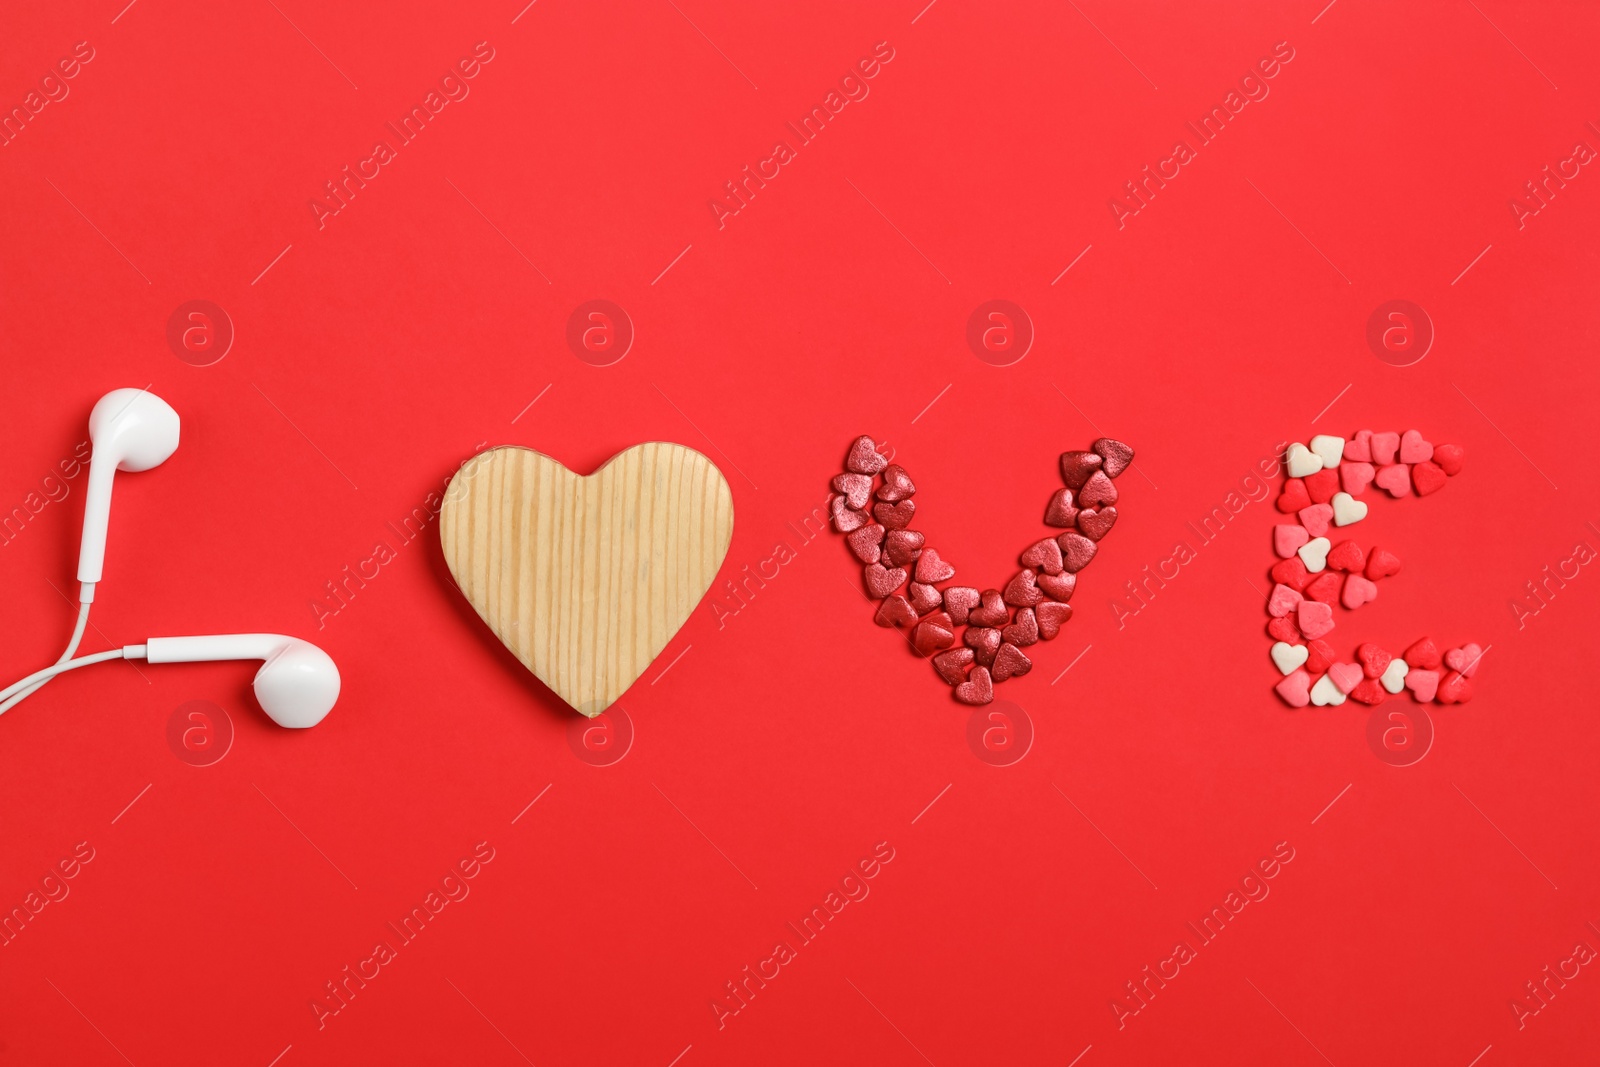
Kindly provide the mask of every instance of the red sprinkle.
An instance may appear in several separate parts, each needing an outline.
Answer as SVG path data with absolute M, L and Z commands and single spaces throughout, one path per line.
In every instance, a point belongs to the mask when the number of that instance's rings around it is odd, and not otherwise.
M 992 670 L 992 678 L 994 682 L 1002 682 L 1012 677 L 1025 675 L 1032 669 L 1033 663 L 1017 646 L 1004 642 L 996 653 Z
M 1309 582 L 1303 592 L 1304 598 L 1332 605 L 1338 604 L 1343 583 L 1341 575 L 1335 572 L 1324 570 Z
M 1327 568 L 1360 574 L 1366 562 L 1365 553 L 1359 544 L 1352 540 L 1344 540 L 1333 546 L 1326 558 Z
M 1085 567 L 1093 558 L 1098 548 L 1095 542 L 1076 532 L 1067 532 L 1057 537 L 1057 543 L 1062 553 L 1064 570 L 1074 574 Z
M 1007 585 L 1003 595 L 1003 600 L 1007 604 L 1019 607 L 1032 607 L 1044 599 L 1044 594 L 1036 586 L 1037 573 L 1031 569 L 1022 569 Z
M 923 619 L 917 623 L 912 635 L 912 642 L 918 653 L 924 656 L 928 656 L 941 649 L 949 648 L 954 642 L 954 625 L 947 613 L 940 612 Z
M 1019 562 L 1024 566 L 1053 575 L 1062 573 L 1063 561 L 1059 546 L 1053 538 L 1047 538 L 1037 542 L 1024 551 L 1019 558 Z
M 885 542 L 884 552 L 890 564 L 897 566 L 905 566 L 911 563 L 918 557 L 925 542 L 925 536 L 920 532 L 901 529 L 888 531 Z
M 1048 504 L 1044 520 L 1045 524 L 1060 528 L 1072 528 L 1079 509 L 1074 506 L 1072 490 L 1063 488 L 1055 491 Z
M 1281 584 L 1303 593 L 1306 586 L 1312 578 L 1298 555 L 1278 561 L 1269 572 L 1275 583 Z
M 1442 653 L 1430 636 L 1420 639 L 1407 649 L 1402 657 L 1410 668 L 1434 670 L 1442 664 Z
M 999 626 L 1008 622 L 1010 615 L 999 590 L 989 589 L 981 593 L 981 605 L 972 607 L 968 613 L 967 622 L 968 626 L 985 627 Z
M 964 680 L 966 668 L 974 662 L 974 654 L 970 648 L 960 647 L 941 652 L 931 658 L 936 671 L 945 682 L 951 685 L 957 685 Z
M 908 600 L 902 595 L 896 594 L 884 598 L 875 616 L 875 621 L 878 625 L 886 627 L 895 626 L 909 626 L 916 623 L 917 617 Z
M 956 625 L 965 625 L 969 623 L 969 611 L 980 604 L 980 593 L 975 587 L 948 587 L 943 592 L 944 607 Z
M 931 585 L 913 581 L 909 587 L 909 600 L 919 616 L 925 615 L 942 604 L 942 595 L 940 590 Z
M 881 555 L 880 544 L 884 541 L 885 532 L 882 526 L 874 522 L 850 533 L 846 537 L 847 544 L 855 555 L 865 564 L 878 563 Z
M 873 599 L 882 599 L 896 592 L 907 579 L 908 573 L 904 568 L 886 569 L 880 562 L 863 567 L 864 580 L 867 591 Z
M 1034 614 L 1040 638 L 1046 640 L 1052 639 L 1058 635 L 1061 626 L 1071 618 L 1072 610 L 1070 604 L 1048 601 L 1036 605 L 1032 610 Z
M 1401 562 L 1398 556 L 1386 549 L 1380 548 L 1374 548 L 1368 557 L 1366 567 L 1366 577 L 1370 580 L 1377 580 L 1398 573 L 1401 567 Z M 1408 657 L 1407 662 L 1411 663 Z
M 883 470 L 889 461 L 876 451 L 876 445 L 869 436 L 863 435 L 854 442 L 847 456 L 846 467 L 848 471 L 860 474 L 871 475 Z
M 1077 492 L 1077 502 L 1080 507 L 1098 507 L 1115 504 L 1118 498 L 1118 492 L 1111 480 L 1103 471 L 1096 471 Z
M 1097 542 L 1110 530 L 1117 520 L 1118 512 L 1116 507 L 1108 505 L 1097 509 L 1084 509 L 1079 511 L 1077 518 L 1077 527 L 1084 535 Z
M 830 502 L 830 509 L 833 525 L 840 532 L 847 533 L 858 529 L 870 522 L 869 517 L 863 512 L 848 507 L 846 498 L 842 495 L 835 495 Z
M 930 547 L 923 549 L 916 563 L 915 573 L 918 582 L 932 582 L 943 581 L 953 578 L 956 572 L 954 566 L 941 559 L 936 549 Z
M 1393 660 L 1392 654 L 1373 643 L 1368 642 L 1359 646 L 1357 650 L 1357 658 L 1361 663 L 1365 676 L 1369 679 L 1379 679 Z
M 973 650 L 977 662 L 987 668 L 993 664 L 995 655 L 1002 642 L 1001 630 L 991 627 L 969 627 L 963 632 L 963 643 Z
M 1092 474 L 1097 473 L 1103 466 L 1103 457 L 1093 452 L 1075 451 L 1063 452 L 1060 458 L 1060 466 L 1063 480 L 1068 488 L 1075 490 L 1079 489 L 1088 481 Z
M 904 469 L 899 464 L 891 464 L 883 472 L 883 483 L 878 489 L 876 495 L 879 500 L 895 502 L 908 498 L 914 494 L 916 489 L 914 484 Z
M 1014 622 L 1002 628 L 1002 640 L 1018 647 L 1025 647 L 1036 643 L 1039 638 L 1039 630 L 1034 608 L 1022 607 L 1016 613 Z
M 832 481 L 832 487 L 836 492 L 844 494 L 850 507 L 861 510 L 866 508 L 872 492 L 872 478 L 867 475 L 851 473 L 835 475 Z
M 1298 478 L 1290 478 L 1285 481 L 1283 490 L 1276 503 L 1277 510 L 1285 514 L 1295 514 L 1312 503 L 1307 489 L 1303 480 Z
M 890 530 L 904 529 L 910 523 L 915 511 L 915 501 L 905 500 L 895 504 L 880 502 L 873 506 L 872 515 L 880 523 Z
M 1448 476 L 1454 476 L 1459 473 L 1463 466 L 1464 460 L 1464 449 L 1460 445 L 1447 444 L 1435 446 L 1432 459 Z
M 1091 449 L 1104 459 L 1103 469 L 1108 477 L 1115 478 L 1131 464 L 1135 454 L 1133 448 L 1125 443 L 1114 439 L 1103 437 L 1091 443 Z
M 974 666 L 966 680 L 955 687 L 954 692 L 955 697 L 959 702 L 970 705 L 984 705 L 990 703 L 993 697 L 992 681 L 989 671 L 983 666 Z
M 1340 488 L 1338 470 L 1326 468 L 1305 477 L 1304 481 L 1306 489 L 1311 501 L 1319 504 L 1328 503 Z
M 1075 589 L 1076 575 L 1068 573 L 1057 575 L 1039 574 L 1036 579 L 1039 588 L 1055 601 L 1064 603 L 1070 600 Z

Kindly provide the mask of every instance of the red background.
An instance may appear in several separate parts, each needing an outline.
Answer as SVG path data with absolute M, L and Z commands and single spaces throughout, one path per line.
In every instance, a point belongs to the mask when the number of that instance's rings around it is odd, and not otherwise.
M 274 630 L 314 639 L 340 663 L 346 690 L 327 722 L 305 733 L 276 729 L 253 703 L 248 665 L 102 666 L 58 680 L 0 721 L 0 907 L 15 908 L 80 841 L 96 856 L 0 955 L 0 1061 L 22 1063 L 1032 1063 L 1591 1063 L 1600 983 L 1587 967 L 1521 1028 L 1509 1002 L 1582 941 L 1600 948 L 1592 660 L 1600 580 L 1584 569 L 1520 627 L 1507 602 L 1582 542 L 1600 546 L 1592 447 L 1599 179 L 1588 166 L 1520 230 L 1509 200 L 1597 133 L 1596 12 L 1576 4 L 1447 3 L 975 4 L 489 3 L 350 5 L 99 1 L 12 6 L 0 36 L 0 103 L 9 111 L 81 40 L 95 56 L 0 154 L 0 339 L 9 405 L 0 427 L 0 508 L 21 507 L 83 438 L 92 402 L 110 387 L 148 385 L 183 414 L 183 447 L 158 471 L 118 477 L 107 566 L 85 651 L 163 634 Z M 622 704 L 636 734 L 622 761 L 595 767 L 568 742 L 573 715 L 504 653 L 451 587 L 433 533 L 403 546 L 391 530 L 483 442 L 528 444 L 582 470 L 651 438 L 702 449 L 729 475 L 738 514 L 726 579 L 788 542 L 796 557 L 730 618 L 704 604 Z M 1410 426 L 1467 448 L 1467 471 L 1430 499 L 1375 503 L 1367 526 L 1406 566 L 1334 639 L 1490 644 L 1472 704 L 1436 710 L 1433 749 L 1407 768 L 1375 757 L 1359 706 L 1291 713 L 1273 697 L 1262 606 L 1272 508 L 1253 502 L 1121 628 L 1109 604 L 1283 440 Z M 920 486 L 918 526 L 969 581 L 997 585 L 1039 526 L 1059 452 L 1108 432 L 1139 448 L 1116 527 L 1079 585 L 1076 618 L 1000 696 L 1024 707 L 1037 735 L 1025 759 L 996 768 L 967 746 L 968 711 L 871 616 L 841 540 L 794 535 L 858 432 L 889 440 Z M 51 662 L 69 631 L 83 476 L 0 548 L 8 676 Z M 1107 203 L 1281 42 L 1294 50 L 1269 89 L 1120 230 Z M 495 56 L 414 142 L 320 230 L 309 202 L 481 40 Z M 1295 850 L 1270 889 L 1122 1028 L 1110 1003 L 1281 841 Z M 869 88 L 720 230 L 708 203 L 882 41 L 894 51 Z M 320 1028 L 311 1003 L 482 840 L 495 850 L 470 889 Z M 710 1005 L 881 841 L 895 850 L 870 887 L 723 1027 Z M 1438 335 L 1426 359 L 1402 369 L 1377 360 L 1363 337 L 1373 308 L 1398 297 L 1425 307 Z M 1025 307 L 1038 334 L 1026 359 L 1000 369 L 967 350 L 966 318 L 991 297 Z M 567 316 L 592 297 L 626 308 L 638 335 L 624 360 L 595 368 L 567 349 Z M 166 319 L 191 298 L 222 306 L 238 334 L 224 360 L 195 368 L 168 348 Z M 168 719 L 192 699 L 219 705 L 237 734 L 221 762 L 196 768 L 168 747 Z M 331 617 L 311 605 L 382 540 L 396 556 Z

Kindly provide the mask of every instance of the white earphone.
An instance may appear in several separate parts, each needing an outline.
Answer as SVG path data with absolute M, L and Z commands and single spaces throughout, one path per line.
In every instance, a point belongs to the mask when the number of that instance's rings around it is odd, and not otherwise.
M 308 728 L 323 720 L 338 698 L 341 681 L 337 666 L 323 650 L 303 640 L 283 635 L 259 633 L 150 638 L 144 643 L 74 658 L 83 636 L 96 587 L 102 577 L 114 472 L 147 470 L 167 460 L 178 447 L 180 419 L 169 404 L 145 390 L 126 388 L 110 391 L 97 402 L 90 415 L 91 454 L 78 572 L 80 587 L 78 619 L 66 650 L 55 665 L 42 669 L 0 691 L 0 713 L 10 709 L 60 673 L 112 659 L 143 659 L 152 664 L 230 660 L 263 660 L 253 682 L 257 698 L 266 714 L 283 727 Z

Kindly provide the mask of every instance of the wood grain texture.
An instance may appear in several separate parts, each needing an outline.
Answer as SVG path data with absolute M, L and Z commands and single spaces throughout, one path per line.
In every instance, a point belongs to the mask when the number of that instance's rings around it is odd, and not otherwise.
M 732 536 L 733 510 L 730 487 L 716 466 L 702 454 L 678 444 L 651 442 L 621 451 L 593 474 L 581 477 L 551 458 L 523 447 L 498 447 L 478 454 L 458 471 L 447 491 L 439 525 L 444 557 L 461 591 L 507 648 L 562 699 L 586 716 L 597 716 L 618 699 L 660 653 L 705 594 L 725 557 Z

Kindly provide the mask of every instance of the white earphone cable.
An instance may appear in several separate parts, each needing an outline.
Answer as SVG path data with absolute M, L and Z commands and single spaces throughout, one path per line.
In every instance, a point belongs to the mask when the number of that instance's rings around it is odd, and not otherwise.
M 0 700 L 8 700 L 14 695 L 24 690 L 44 683 L 59 674 L 93 664 L 118 659 L 128 658 L 128 648 L 117 648 L 61 662 L 36 672 L 17 682 L 0 693 Z
M 58 659 L 57 664 L 64 664 L 71 660 L 76 653 L 85 632 L 92 603 L 92 587 L 90 587 L 90 599 L 80 601 L 76 623 L 68 646 Z M 0 702 L 0 715 L 40 689 L 50 679 L 46 678 L 32 685 Z M 6 690 L 8 694 L 14 686 Z

